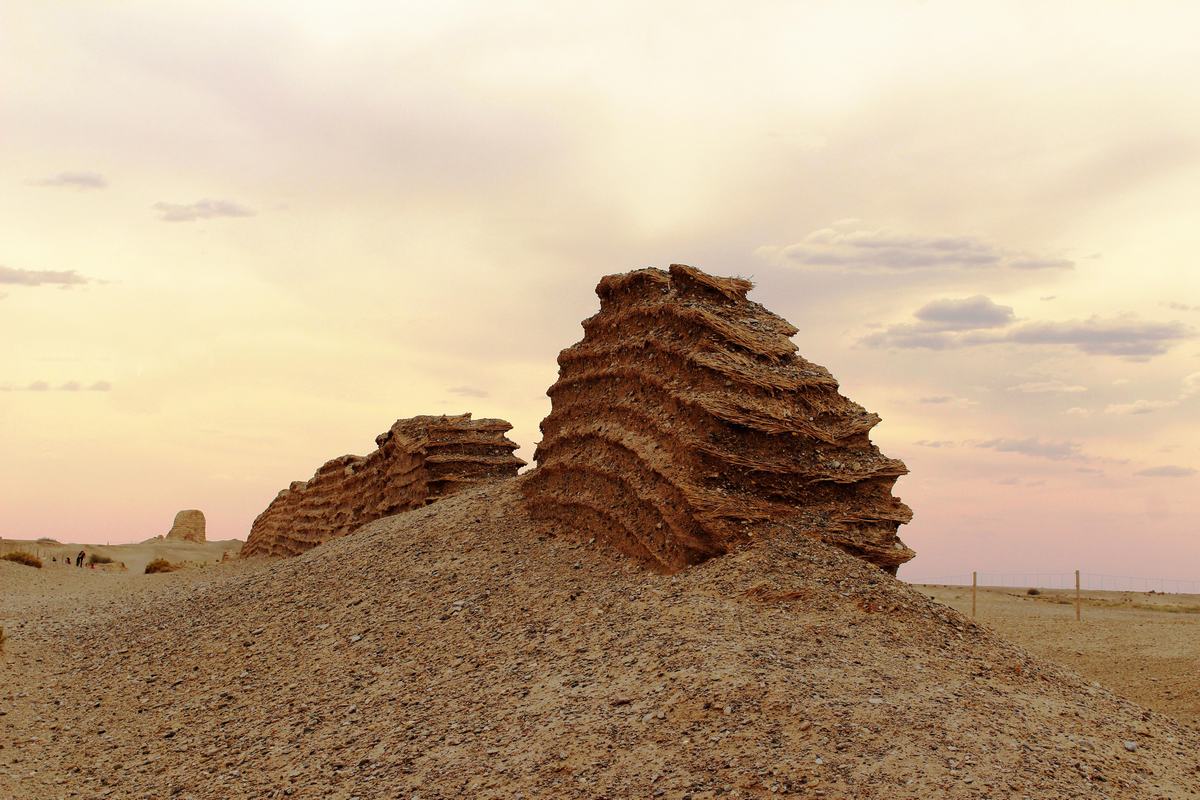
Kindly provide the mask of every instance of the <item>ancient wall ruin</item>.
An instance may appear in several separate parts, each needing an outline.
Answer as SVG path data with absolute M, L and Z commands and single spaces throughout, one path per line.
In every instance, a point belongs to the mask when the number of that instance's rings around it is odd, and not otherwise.
M 656 568 L 670 572 L 735 548 L 753 537 L 756 521 L 779 521 L 842 548 L 891 572 L 915 555 L 897 538 L 897 526 L 910 520 L 912 511 L 890 493 L 897 478 L 908 471 L 901 461 L 883 456 L 867 435 L 881 419 L 840 394 L 831 373 L 797 355 L 792 325 L 745 297 L 752 284 L 742 279 L 713 277 L 688 266 L 672 265 L 669 272 L 649 268 L 603 278 L 599 284 L 600 312 L 583 322 L 584 340 L 560 352 L 560 378 L 548 391 L 553 408 L 542 424 L 543 439 L 535 454 L 537 469 L 523 483 L 530 513 L 562 528 L 605 540 Z
M 295 482 L 282 491 L 255 520 L 241 555 L 295 555 L 336 537 L 342 536 L 375 519 L 423 506 L 481 481 L 510 477 L 525 463 L 512 453 L 519 446 L 504 435 L 513 426 L 501 419 L 472 420 L 470 413 L 456 416 L 422 416 L 399 420 L 376 440 L 379 449 L 366 456 L 345 455 L 325 463 L 308 482 Z

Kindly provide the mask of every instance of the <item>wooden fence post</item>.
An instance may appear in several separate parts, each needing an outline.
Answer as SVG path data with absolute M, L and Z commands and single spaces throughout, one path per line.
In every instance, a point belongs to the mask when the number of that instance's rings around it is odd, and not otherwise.
M 1081 622 L 1081 609 L 1080 586 L 1080 570 L 1075 570 L 1075 604 L 1076 620 Z
M 976 618 L 976 612 L 977 602 L 976 598 L 977 580 L 977 572 L 973 571 L 972 574 L 972 618 Z

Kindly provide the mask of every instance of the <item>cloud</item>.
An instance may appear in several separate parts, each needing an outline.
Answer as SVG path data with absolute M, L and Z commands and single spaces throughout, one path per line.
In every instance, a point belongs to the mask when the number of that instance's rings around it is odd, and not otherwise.
M 1179 400 L 1167 400 L 1163 401 L 1149 400 L 1137 400 L 1131 403 L 1119 404 L 1111 404 L 1105 407 L 1104 413 L 1116 415 L 1142 415 L 1166 408 L 1170 408 L 1178 405 Z
M 923 404 L 946 404 L 950 403 L 955 399 L 954 396 L 946 395 L 942 395 L 938 396 L 920 397 L 919 402 Z
M 1065 410 L 1065 414 L 1070 416 L 1085 417 L 1090 416 L 1091 413 L 1089 409 L 1082 407 L 1072 407 Z
M 1033 394 L 1065 394 L 1081 393 L 1089 391 L 1086 386 L 1069 384 L 1060 380 L 1051 380 L 1049 381 L 1027 382 L 1008 387 L 1006 391 Z
M 999 452 L 1016 453 L 1032 457 L 1043 458 L 1051 460 L 1068 460 L 1082 457 L 1079 444 L 1071 441 L 1045 441 L 1037 437 L 1029 437 L 1024 439 L 1000 438 L 978 443 L 977 447 L 995 450 Z
M 1008 261 L 1006 265 L 1014 269 L 1031 270 L 1060 269 L 1073 269 L 1075 263 L 1069 259 L 1053 258 L 1015 258 Z
M 49 285 L 67 286 L 85 284 L 89 282 L 87 278 L 74 271 L 26 270 L 7 267 L 0 265 L 0 284 L 32 286 Z
M 461 396 L 479 398 L 484 398 L 490 396 L 487 391 L 473 387 L 467 386 L 457 386 L 447 389 L 451 393 Z
M 80 381 L 71 380 L 62 383 L 57 386 L 52 386 L 48 381 L 36 380 L 23 387 L 16 387 L 10 384 L 0 384 L 0 391 L 10 392 L 15 391 L 44 392 L 52 391 L 73 392 L 106 392 L 112 390 L 112 384 L 107 381 L 98 381 L 86 386 Z
M 1169 302 L 1161 303 L 1162 306 L 1172 310 L 1187 312 L 1191 312 L 1200 311 L 1200 306 L 1192 305 L 1173 301 Z
M 1030 322 L 1013 329 L 1007 336 L 1008 341 L 1025 344 L 1070 345 L 1089 355 L 1111 355 L 1142 361 L 1164 353 L 1173 345 L 1194 335 L 1191 329 L 1179 322 L 1145 322 L 1126 319 L 1104 320 L 1097 317 L 1081 321 L 1053 322 Z
M 1190 477 L 1198 473 L 1196 469 L 1174 465 L 1164 465 L 1164 466 L 1149 468 L 1137 471 L 1134 474 L 1141 477 L 1164 478 Z
M 70 171 L 59 173 L 53 176 L 30 182 L 34 185 L 46 187 L 65 187 L 83 190 L 107 188 L 108 183 L 104 176 L 97 173 L 83 171 L 77 172 Z
M 1006 306 L 1001 306 L 982 294 L 962 299 L 942 299 L 931 301 L 914 312 L 914 316 L 928 327 L 940 330 L 972 330 L 1007 326 L 1014 320 L 1013 308 Z
M 1084 320 L 1060 321 L 1035 321 L 1013 324 L 1012 309 L 995 303 L 985 296 L 979 295 L 959 300 L 939 300 L 926 304 L 914 313 L 918 323 L 897 323 L 862 338 L 859 342 L 867 347 L 942 350 L 1003 343 L 1028 345 L 1069 346 L 1089 355 L 1111 355 L 1134 361 L 1144 361 L 1167 352 L 1173 345 L 1194 336 L 1194 331 L 1183 323 L 1143 321 L 1127 318 L 1104 319 L 1097 317 Z
M 954 447 L 955 445 L 954 441 L 944 440 L 919 440 L 913 443 L 918 446 L 934 448 L 947 448 Z
M 188 222 L 203 219 L 226 217 L 248 217 L 256 214 L 253 210 L 231 201 L 202 199 L 193 203 L 187 204 L 179 204 L 163 202 L 156 202 L 152 207 L 161 214 L 159 220 L 169 222 Z
M 769 245 L 758 248 L 758 254 L 786 264 L 809 268 L 828 268 L 857 271 L 899 271 L 923 269 L 982 269 L 1007 267 L 1024 270 L 1073 269 L 1074 263 L 1068 259 L 1041 257 L 1007 251 L 981 238 L 964 235 L 918 235 L 895 232 L 885 228 L 873 229 L 853 228 L 858 220 L 841 220 L 828 227 L 809 232 L 800 242 L 783 246 Z

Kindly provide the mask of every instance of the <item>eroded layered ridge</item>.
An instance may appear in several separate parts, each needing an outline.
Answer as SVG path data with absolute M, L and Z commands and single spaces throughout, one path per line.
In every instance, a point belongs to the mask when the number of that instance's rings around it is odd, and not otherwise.
M 881 419 L 840 394 L 831 373 L 796 354 L 793 325 L 746 298 L 749 280 L 714 277 L 686 265 L 672 265 L 669 272 L 649 268 L 603 278 L 599 284 L 600 312 L 583 322 L 584 339 L 559 354 L 560 379 L 548 390 L 553 409 L 542 425 L 543 438 L 534 456 L 538 466 L 523 486 L 533 515 L 613 544 L 658 569 L 672 571 L 734 549 L 752 537 L 756 522 L 779 522 L 838 546 L 891 572 L 915 555 L 897 537 L 897 527 L 911 519 L 911 510 L 891 494 L 896 479 L 908 471 L 901 461 L 883 456 L 869 440 L 869 432 Z
M 344 455 L 325 463 L 309 481 L 291 483 L 255 520 L 241 555 L 296 555 L 333 538 L 346 535 L 367 522 L 432 503 L 467 486 L 484 481 L 512 477 L 525 462 L 512 454 L 518 446 L 504 435 L 513 426 L 501 419 L 472 420 L 470 413 L 454 416 L 421 416 L 396 421 L 388 431 L 375 438 L 379 449 L 366 456 Z

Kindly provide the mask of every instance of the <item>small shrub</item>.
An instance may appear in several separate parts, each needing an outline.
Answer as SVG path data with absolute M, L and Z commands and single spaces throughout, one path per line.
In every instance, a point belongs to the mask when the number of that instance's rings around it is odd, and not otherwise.
M 113 563 L 113 559 L 107 556 L 95 553 L 91 553 L 88 558 L 88 564 L 108 564 Z
M 172 572 L 179 568 L 163 558 L 156 558 L 148 563 L 145 568 L 144 573 L 148 574 Z
M 42 568 L 42 561 L 36 556 L 24 551 L 15 551 L 3 554 L 0 558 L 6 560 L 37 568 Z
M 1036 596 L 1041 594 L 1040 590 L 1036 588 L 1031 588 L 1027 590 L 1027 595 Z

